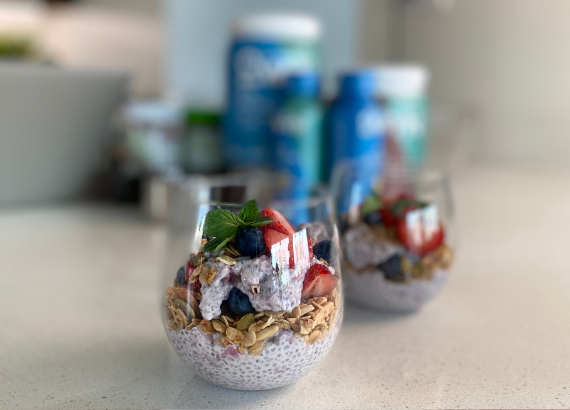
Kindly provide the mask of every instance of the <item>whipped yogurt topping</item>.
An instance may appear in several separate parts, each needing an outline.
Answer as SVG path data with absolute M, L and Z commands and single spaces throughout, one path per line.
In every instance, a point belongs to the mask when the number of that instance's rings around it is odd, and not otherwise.
M 301 292 L 304 274 L 302 278 L 291 276 L 273 269 L 271 262 L 271 258 L 267 256 L 263 256 L 250 260 L 238 262 L 231 270 L 234 275 L 234 282 L 236 287 L 248 296 L 253 307 L 256 311 L 273 310 L 271 311 L 290 310 L 300 303 Z M 260 290 L 259 293 L 253 294 L 252 289 L 252 285 L 259 285 Z
M 221 262 L 214 262 L 210 260 L 205 262 L 205 265 L 209 268 L 214 267 L 217 272 L 213 282 L 210 284 L 202 284 L 201 290 L 202 298 L 199 305 L 203 318 L 210 320 L 219 317 L 221 313 L 220 306 L 223 300 L 227 299 L 233 286 L 231 279 L 231 267 Z
M 254 259 L 241 261 L 232 267 L 233 282 L 235 287 L 247 295 L 253 307 L 257 311 L 262 311 L 266 310 L 277 311 L 285 310 L 290 311 L 295 307 L 300 304 L 304 277 L 308 269 L 308 265 L 305 269 L 282 269 L 279 271 L 272 266 L 271 258 L 265 255 Z M 254 294 L 252 291 L 252 285 L 259 285 L 259 293 Z
M 347 229 L 343 237 L 343 243 L 346 260 L 356 269 L 362 269 L 368 266 L 378 264 L 385 261 L 395 254 L 401 254 L 405 253 L 404 247 L 392 243 L 386 240 L 381 241 L 366 224 L 361 223 Z
M 257 312 L 266 310 L 277 311 L 285 310 L 290 311 L 295 307 L 300 304 L 304 277 L 310 265 L 306 265 L 299 269 L 283 269 L 279 271 L 273 268 L 270 257 L 264 255 L 254 259 L 241 260 L 231 267 L 220 262 L 205 261 L 206 266 L 216 268 L 217 272 L 215 279 L 210 285 L 202 283 L 200 309 L 203 317 L 208 320 L 218 318 L 221 313 L 220 304 L 227 299 L 232 288 L 236 287 L 248 296 L 253 307 Z M 259 285 L 259 293 L 253 294 L 252 285 Z M 312 263 L 321 263 L 314 258 Z

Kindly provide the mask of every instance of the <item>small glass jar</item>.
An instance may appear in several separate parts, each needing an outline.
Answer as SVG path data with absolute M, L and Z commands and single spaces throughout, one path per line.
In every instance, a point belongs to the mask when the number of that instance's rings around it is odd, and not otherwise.
M 191 174 L 198 173 L 209 174 L 222 171 L 223 167 L 223 162 L 221 148 L 221 131 L 220 126 L 221 118 L 219 114 L 215 112 L 204 110 L 190 110 L 186 115 L 186 125 L 187 129 L 181 140 L 180 149 L 180 164 L 184 171 Z
M 160 101 L 135 101 L 128 104 L 123 111 L 123 123 L 126 133 L 126 149 L 130 159 L 146 173 L 166 175 L 179 168 L 179 151 L 180 141 L 184 133 L 183 110 L 181 106 Z
M 448 279 L 453 259 L 453 234 L 452 225 L 453 209 L 447 175 L 439 171 L 402 171 L 394 178 L 376 178 L 372 175 L 363 175 L 361 167 L 343 163 L 335 171 L 333 182 L 334 199 L 337 205 L 343 262 L 344 284 L 347 299 L 355 304 L 371 309 L 388 312 L 409 312 L 419 310 L 440 291 Z
M 201 377 L 219 386 L 243 390 L 266 390 L 293 383 L 314 368 L 330 349 L 340 329 L 343 307 L 341 292 L 338 234 L 334 221 L 331 201 L 323 194 L 290 201 L 250 196 L 261 191 L 259 187 L 215 186 L 205 180 L 196 186 L 179 186 L 169 226 L 165 276 L 163 314 L 167 336 L 177 355 Z M 289 222 L 295 219 L 300 224 L 294 228 Z M 235 203 L 223 202 L 230 197 Z M 257 198 L 259 203 L 247 202 Z

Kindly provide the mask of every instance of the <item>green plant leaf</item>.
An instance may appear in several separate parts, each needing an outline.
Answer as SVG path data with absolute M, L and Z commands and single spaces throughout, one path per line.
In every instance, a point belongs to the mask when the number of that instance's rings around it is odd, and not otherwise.
M 362 206 L 361 211 L 361 215 L 365 216 L 373 212 L 380 210 L 383 206 L 383 204 L 381 200 L 376 196 L 371 196 L 367 198 Z
M 203 252 L 215 252 L 218 246 L 222 244 L 224 242 L 224 238 L 215 238 L 205 243 L 202 249 Z
M 224 239 L 221 243 L 217 245 L 214 251 L 215 252 L 217 252 L 223 249 L 235 236 L 231 236 L 229 237 Z
M 213 210 L 207 213 L 204 223 L 203 230 L 203 235 L 210 236 L 217 238 L 222 237 L 230 237 L 236 234 L 239 224 L 238 218 L 231 211 L 218 209 L 219 210 Z
M 248 207 L 255 207 L 257 210 L 257 204 L 256 200 L 253 199 L 251 200 L 247 202 L 246 202 L 245 206 Z
M 250 226 L 255 227 L 263 226 L 275 221 L 271 218 L 259 216 L 255 221 L 256 222 L 251 223 Z
M 254 206 L 249 206 L 249 205 L 241 209 L 239 216 L 239 221 L 240 221 L 242 225 L 248 225 L 256 221 L 259 214 L 259 213 L 258 209 Z

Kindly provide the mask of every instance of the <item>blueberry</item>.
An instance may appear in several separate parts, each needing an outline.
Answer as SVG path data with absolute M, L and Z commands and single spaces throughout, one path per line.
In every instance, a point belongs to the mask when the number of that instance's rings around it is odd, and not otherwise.
M 313 250 L 314 255 L 318 259 L 322 259 L 330 263 L 333 248 L 332 241 L 328 240 L 324 240 L 314 245 Z
M 401 265 L 401 255 L 394 255 L 384 262 L 379 264 L 378 267 L 383 273 L 385 278 L 390 281 L 400 282 L 404 282 L 406 278 Z
M 226 316 L 229 317 L 233 317 L 235 316 L 231 309 L 230 308 L 229 304 L 228 299 L 225 300 L 220 304 L 221 314 Z
M 187 283 L 185 279 L 185 267 L 183 266 L 177 271 L 176 282 L 180 285 L 187 285 Z
M 379 212 L 375 211 L 368 214 L 363 218 L 364 222 L 368 225 L 374 225 L 381 224 L 382 222 L 382 216 Z
M 252 306 L 249 300 L 249 297 L 238 289 L 234 287 L 231 290 L 228 299 L 228 303 L 231 310 L 235 315 L 243 316 L 249 313 L 255 312 L 255 310 Z
M 261 256 L 265 252 L 266 246 L 264 237 L 263 233 L 260 229 L 253 227 L 247 227 L 242 229 L 237 233 L 235 246 L 237 250 L 243 255 L 253 257 Z

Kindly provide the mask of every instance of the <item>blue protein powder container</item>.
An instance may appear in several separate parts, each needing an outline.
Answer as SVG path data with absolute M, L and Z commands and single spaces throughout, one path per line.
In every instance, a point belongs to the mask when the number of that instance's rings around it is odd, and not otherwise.
M 322 168 L 321 132 L 322 128 L 322 109 L 319 100 L 319 75 L 314 72 L 306 72 L 291 75 L 287 80 L 283 89 L 281 102 L 272 121 L 274 152 L 274 166 L 280 177 L 280 193 L 282 197 L 291 198 L 305 198 L 311 190 L 322 182 L 321 174 Z
M 277 15 L 253 15 L 238 20 L 233 27 L 233 40 L 230 51 L 229 63 L 227 109 L 224 126 L 224 150 L 226 165 L 231 169 L 241 169 L 267 167 L 271 166 L 270 117 L 275 110 L 279 95 L 279 83 L 292 72 L 311 70 L 318 71 L 320 64 L 320 56 L 318 44 L 321 28 L 318 21 L 308 16 L 275 14 Z
M 345 171 L 342 177 L 344 182 L 350 189 L 350 195 L 344 195 L 344 200 L 340 202 L 339 212 L 347 212 L 350 206 L 361 204 L 370 193 L 377 181 L 381 181 L 384 168 L 384 163 L 386 139 L 385 120 L 381 106 L 376 98 L 376 73 L 371 70 L 357 70 L 341 76 L 340 92 L 338 97 L 333 103 L 328 114 L 327 129 L 328 157 L 326 173 L 330 176 L 336 166 L 336 173 L 342 173 L 341 167 L 345 166 L 350 169 L 350 175 Z M 353 189 L 360 185 L 362 189 Z

